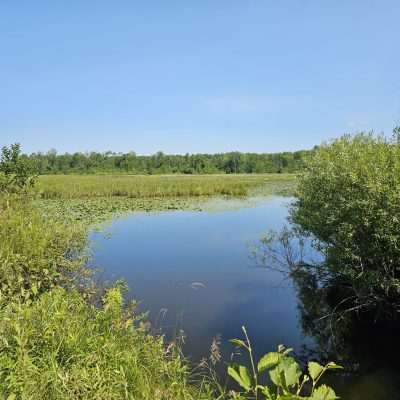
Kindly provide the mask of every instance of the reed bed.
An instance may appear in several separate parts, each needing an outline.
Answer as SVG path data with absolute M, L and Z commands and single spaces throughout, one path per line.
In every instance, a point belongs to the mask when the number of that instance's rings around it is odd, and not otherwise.
M 42 199 L 66 199 L 115 197 L 138 198 L 192 197 L 225 195 L 232 196 L 246 196 L 250 190 L 270 184 L 294 182 L 294 175 L 288 174 L 255 174 L 249 175 L 239 174 L 235 175 L 230 175 L 123 175 L 51 175 L 41 176 L 38 181 L 37 189 Z

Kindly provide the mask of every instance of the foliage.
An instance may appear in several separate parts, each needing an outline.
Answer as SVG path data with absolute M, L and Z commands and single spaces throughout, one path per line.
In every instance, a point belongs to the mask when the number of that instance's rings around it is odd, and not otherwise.
M 109 197 L 146 198 L 194 197 L 218 195 L 245 196 L 252 189 L 269 185 L 293 184 L 295 176 L 283 174 L 273 174 L 269 175 L 226 175 L 186 176 L 182 175 L 150 176 L 138 176 L 116 175 L 112 176 L 86 175 L 63 175 L 41 176 L 36 187 L 41 197 L 45 199 L 59 198 L 63 199 Z
M 277 173 L 298 171 L 303 167 L 305 158 L 309 155 L 310 151 L 287 152 L 270 154 L 246 153 L 234 152 L 219 154 L 200 154 L 170 155 L 159 152 L 153 155 L 145 156 L 137 155 L 133 152 L 123 154 L 110 152 L 101 153 L 93 152 L 88 153 L 58 154 L 55 149 L 45 153 L 34 153 L 28 157 L 36 164 L 41 174 L 96 173 L 105 173 L 156 174 L 208 174 L 223 173 L 227 174 L 236 173 Z
M 225 398 L 225 392 L 214 376 L 203 377 L 201 387 L 194 384 L 188 365 L 175 346 L 166 347 L 162 337 L 150 335 L 141 323 L 142 316 L 136 314 L 134 308 L 124 306 L 121 291 L 117 286 L 106 291 L 101 307 L 90 294 L 89 271 L 85 268 L 86 256 L 84 252 L 88 225 L 99 212 L 119 210 L 116 199 L 131 199 L 137 208 L 159 207 L 158 200 L 168 207 L 182 206 L 185 196 L 219 194 L 242 195 L 254 187 L 292 181 L 291 176 L 231 176 L 227 179 L 219 177 L 71 177 L 42 177 L 38 188 L 43 200 L 34 200 L 26 189 L 34 184 L 33 170 L 25 157 L 20 155 L 19 144 L 3 149 L 2 168 L 5 185 L 0 200 L 0 396 L 6 399 L 156 399 L 198 399 Z M 291 391 L 290 374 L 294 365 L 284 349 L 279 349 L 277 357 L 282 357 L 276 365 L 268 367 L 278 386 L 276 393 L 280 395 L 287 389 Z M 248 393 L 265 393 L 270 389 L 259 382 L 253 387 L 253 380 L 244 366 L 231 366 L 230 374 L 240 378 Z M 50 202 L 49 197 L 78 203 L 73 212 L 60 206 L 59 200 L 56 205 L 43 207 L 44 202 Z M 255 376 L 266 368 L 264 357 L 257 373 L 252 363 Z M 313 393 L 318 394 L 325 386 L 319 386 Z M 245 347 L 251 351 L 249 339 Z M 214 351 L 214 359 L 218 359 L 218 351 Z M 330 395 L 330 388 L 325 394 Z
M 33 186 L 36 177 L 35 174 L 36 171 L 31 160 L 25 156 L 21 156 L 21 150 L 20 145 L 17 143 L 8 147 L 4 146 L 1 151 L 0 162 L 0 193 L 2 192 L 13 193 Z
M 114 197 L 96 198 L 54 199 L 35 199 L 35 203 L 42 213 L 51 218 L 61 218 L 72 222 L 84 223 L 90 225 L 110 219 L 133 211 L 142 212 L 147 212 L 179 210 L 186 210 L 197 211 L 201 210 L 200 206 L 202 202 L 199 199 L 196 201 L 192 199 L 183 198 L 158 199 L 160 198 L 146 199 L 140 199 L 121 197 Z
M 66 285 L 75 275 L 84 271 L 83 267 L 82 250 L 86 242 L 86 232 L 80 224 L 69 225 L 58 218 L 44 217 L 40 211 L 35 207 L 27 196 L 10 196 L 0 197 L 0 301 L 20 298 L 31 299 L 57 285 Z
M 267 400 L 299 400 L 303 399 L 316 400 L 333 400 L 338 399 L 333 389 L 323 384 L 317 385 L 326 371 L 334 369 L 340 369 L 341 367 L 332 362 L 323 366 L 316 362 L 312 361 L 308 362 L 308 374 L 302 374 L 300 367 L 294 358 L 288 355 L 292 352 L 292 349 L 287 349 L 281 345 L 278 348 L 277 352 L 270 352 L 264 355 L 258 362 L 256 366 L 250 341 L 248 337 L 246 329 L 242 327 L 245 336 L 245 340 L 236 339 L 230 340 L 233 344 L 246 350 L 250 356 L 251 371 L 244 365 L 233 364 L 228 367 L 228 373 L 239 385 L 243 389 L 245 394 L 234 392 L 232 394 L 232 398 L 237 400 L 250 398 L 251 394 L 256 400 L 263 398 Z M 268 370 L 270 384 L 261 384 L 261 376 Z
M 86 224 L 81 224 L 56 214 L 44 216 L 28 195 L 19 195 L 0 196 L 0 398 L 73 399 L 127 399 L 131 398 L 156 399 L 191 399 L 192 395 L 199 399 L 205 397 L 194 386 L 188 384 L 188 367 L 177 351 L 167 353 L 161 340 L 132 325 L 139 318 L 131 314 L 125 306 L 122 310 L 122 294 L 116 289 L 110 290 L 105 298 L 103 309 L 97 309 L 87 301 L 96 299 L 90 295 L 92 287 L 85 264 Z
M 0 311 L 0 398 L 45 399 L 133 399 L 166 400 L 204 398 L 194 387 L 188 384 L 188 368 L 178 355 L 166 350 L 162 338 L 149 335 L 144 329 L 136 326 L 141 317 L 131 312 L 123 311 L 121 291 L 117 288 L 109 289 L 103 299 L 103 308 L 97 308 L 87 304 L 78 292 L 55 288 L 42 296 L 33 304 L 11 303 Z
M 297 198 L 291 210 L 291 217 L 303 234 L 310 235 L 316 239 L 316 246 L 326 254 L 326 264 L 336 281 L 340 281 L 348 290 L 348 297 L 352 302 L 352 309 L 369 308 L 377 308 L 398 311 L 400 292 L 400 147 L 397 140 L 389 141 L 382 137 L 362 133 L 355 136 L 344 136 L 328 144 L 321 146 L 299 177 L 297 191 Z

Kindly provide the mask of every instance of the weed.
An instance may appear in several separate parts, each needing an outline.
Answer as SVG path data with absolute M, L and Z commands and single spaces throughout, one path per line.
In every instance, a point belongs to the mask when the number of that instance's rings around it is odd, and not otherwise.
M 238 400 L 253 398 L 257 400 L 262 398 L 268 400 L 299 400 L 303 399 L 314 400 L 333 400 L 338 399 L 333 389 L 325 385 L 318 385 L 319 381 L 326 371 L 334 369 L 338 369 L 343 368 L 332 362 L 329 363 L 324 366 L 312 361 L 308 362 L 308 374 L 303 374 L 299 365 L 293 357 L 289 356 L 292 350 L 281 345 L 278 348 L 277 352 L 270 352 L 266 354 L 260 359 L 256 365 L 250 341 L 245 327 L 242 327 L 246 340 L 236 339 L 230 341 L 237 346 L 245 349 L 249 355 L 251 368 L 250 372 L 245 365 L 231 364 L 228 368 L 228 373 L 234 380 L 244 391 L 244 393 L 239 393 L 231 390 L 231 398 Z M 261 384 L 262 374 L 268 370 L 271 384 Z M 304 394 L 308 388 L 308 394 Z M 308 382 L 310 387 L 306 388 Z

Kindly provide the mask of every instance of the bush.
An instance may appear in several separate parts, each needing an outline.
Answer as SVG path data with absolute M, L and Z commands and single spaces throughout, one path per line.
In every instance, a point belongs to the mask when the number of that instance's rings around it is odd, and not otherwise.
M 173 399 L 211 398 L 188 383 L 188 364 L 181 359 L 179 352 L 165 349 L 162 338 L 153 336 L 133 324 L 139 320 L 122 305 L 122 295 L 118 289 L 110 289 L 104 299 L 104 306 L 98 309 L 87 301 L 96 302 L 96 296 L 85 296 L 92 293 L 92 287 L 85 264 L 86 226 L 57 216 L 44 216 L 27 194 L 8 194 L 0 196 L 0 398 L 9 399 Z
M 0 157 L 0 192 L 12 193 L 19 192 L 33 186 L 36 178 L 36 169 L 32 161 L 27 156 L 21 156 L 21 149 L 20 144 L 16 143 L 8 147 L 4 146 L 2 149 Z
M 400 146 L 396 140 L 390 141 L 382 137 L 362 133 L 354 136 L 344 136 L 319 148 L 299 178 L 297 190 L 297 199 L 294 203 L 291 212 L 291 217 L 303 233 L 314 237 L 318 248 L 322 248 L 327 258 L 327 265 L 331 273 L 347 287 L 351 297 L 356 303 L 355 308 L 380 307 L 397 311 L 400 292 Z
M 81 224 L 71 224 L 51 218 L 45 218 L 26 196 L 20 197 L 8 195 L 0 199 L 0 301 L 16 300 L 20 298 L 27 300 L 35 297 L 57 285 L 69 285 L 79 273 L 84 272 L 82 254 L 86 241 L 86 232 Z M 79 279 L 83 276 L 79 275 Z
M 194 394 L 201 398 L 187 382 L 187 368 L 176 354 L 168 355 L 164 347 L 162 338 L 151 336 L 141 328 L 135 327 L 136 318 L 132 313 L 122 312 L 122 295 L 118 288 L 109 289 L 104 298 L 104 306 L 100 309 L 87 304 L 79 293 L 56 288 L 41 296 L 39 300 L 31 304 L 12 303 L 0 311 L 0 398 L 45 399 L 148 399 L 154 400 L 191 399 Z

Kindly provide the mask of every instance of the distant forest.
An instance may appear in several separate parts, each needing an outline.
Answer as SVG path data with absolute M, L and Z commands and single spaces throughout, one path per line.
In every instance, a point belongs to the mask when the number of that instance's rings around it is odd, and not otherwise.
M 133 151 L 125 154 L 110 152 L 98 153 L 98 152 L 58 154 L 54 149 L 46 153 L 34 153 L 23 156 L 35 164 L 39 174 L 100 173 L 158 174 L 195 174 L 232 173 L 287 173 L 299 171 L 303 168 L 305 158 L 311 154 L 314 150 L 305 150 L 293 152 L 271 153 L 248 153 L 234 152 L 215 154 L 201 154 L 169 155 L 159 152 L 153 155 L 136 155 Z

